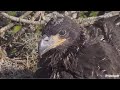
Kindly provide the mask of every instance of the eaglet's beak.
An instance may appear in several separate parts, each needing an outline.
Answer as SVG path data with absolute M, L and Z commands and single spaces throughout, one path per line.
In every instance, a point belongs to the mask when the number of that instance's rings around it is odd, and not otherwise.
M 60 38 L 58 34 L 57 35 L 53 35 L 49 37 L 47 36 L 43 36 L 43 37 L 39 44 L 39 53 L 41 56 L 48 51 L 58 46 L 63 44 L 63 42 L 67 39 Z

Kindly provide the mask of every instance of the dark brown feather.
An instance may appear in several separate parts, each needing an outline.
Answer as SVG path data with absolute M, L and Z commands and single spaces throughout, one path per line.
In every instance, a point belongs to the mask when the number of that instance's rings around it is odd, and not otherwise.
M 75 34 L 77 37 L 78 38 L 73 38 L 72 43 L 71 45 L 68 45 L 68 47 L 61 51 L 58 51 L 60 50 L 56 48 L 52 50 L 51 50 L 44 55 L 43 56 L 40 60 L 38 64 L 40 68 L 36 71 L 35 76 L 35 77 L 40 78 L 70 78 L 68 79 L 77 78 L 83 78 L 81 79 L 88 78 L 108 78 L 110 77 L 105 77 L 105 75 L 119 75 L 120 73 L 120 50 L 119 52 L 120 44 L 120 29 L 119 25 L 117 25 L 119 16 L 115 16 L 115 17 L 104 19 L 99 20 L 92 25 L 87 27 L 78 27 L 78 24 L 77 24 L 65 17 L 65 19 L 69 21 L 69 23 L 67 22 L 65 21 L 63 24 L 59 25 L 55 28 L 53 29 L 57 29 L 57 30 L 62 27 L 62 29 L 70 29 L 74 29 L 74 33 L 76 33 L 72 36 L 72 34 L 70 37 L 74 37 Z M 49 27 L 49 28 L 53 26 L 52 23 Z M 48 34 L 52 32 L 50 32 L 46 30 L 48 33 Z M 74 24 L 68 24 L 71 23 L 73 23 Z M 77 36 L 76 34 L 77 32 Z

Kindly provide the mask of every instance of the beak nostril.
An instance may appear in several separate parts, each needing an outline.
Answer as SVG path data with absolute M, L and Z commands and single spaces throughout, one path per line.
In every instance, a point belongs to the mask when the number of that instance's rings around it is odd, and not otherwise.
M 47 41 L 45 42 L 49 41 L 49 37 L 45 35 L 43 37 L 44 41 Z
M 48 41 L 50 40 L 46 40 L 44 41 Z

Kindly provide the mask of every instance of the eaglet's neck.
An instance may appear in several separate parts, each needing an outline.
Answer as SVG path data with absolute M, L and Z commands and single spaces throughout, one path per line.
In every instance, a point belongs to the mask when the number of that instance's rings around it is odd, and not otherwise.
M 82 53 L 80 52 L 82 49 L 82 45 L 79 44 L 79 46 L 76 42 L 75 44 L 70 46 L 67 48 L 63 50 L 51 50 L 48 55 L 47 53 L 44 58 L 47 62 L 49 59 L 50 63 L 50 66 L 54 67 L 59 65 L 63 64 L 63 66 L 67 67 L 65 68 L 70 68 L 71 64 L 74 64 L 72 63 L 76 64 L 74 62 L 76 62 L 75 59 L 76 61 L 79 55 L 78 54 Z M 80 44 L 80 41 L 79 42 Z
M 77 66 L 75 65 L 77 60 L 78 56 L 80 56 L 81 51 L 84 45 L 83 46 L 84 40 L 84 36 L 81 35 L 78 39 L 77 37 L 77 40 L 75 40 L 74 44 L 73 44 L 70 46 L 62 50 L 56 50 L 58 49 L 51 50 L 47 53 L 44 55 L 43 56 L 41 59 L 43 60 L 41 61 L 47 62 L 45 61 L 50 62 L 49 65 L 51 67 L 57 67 L 55 66 L 59 67 L 59 65 L 63 65 L 66 69 L 71 67 L 71 65 L 74 66 L 72 65 Z

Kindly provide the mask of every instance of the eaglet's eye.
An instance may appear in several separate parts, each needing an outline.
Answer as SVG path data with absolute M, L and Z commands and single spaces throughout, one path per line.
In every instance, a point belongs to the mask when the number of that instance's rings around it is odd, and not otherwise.
M 59 33 L 59 35 L 63 36 L 67 33 L 66 32 L 64 29 L 62 32 L 62 29 Z

